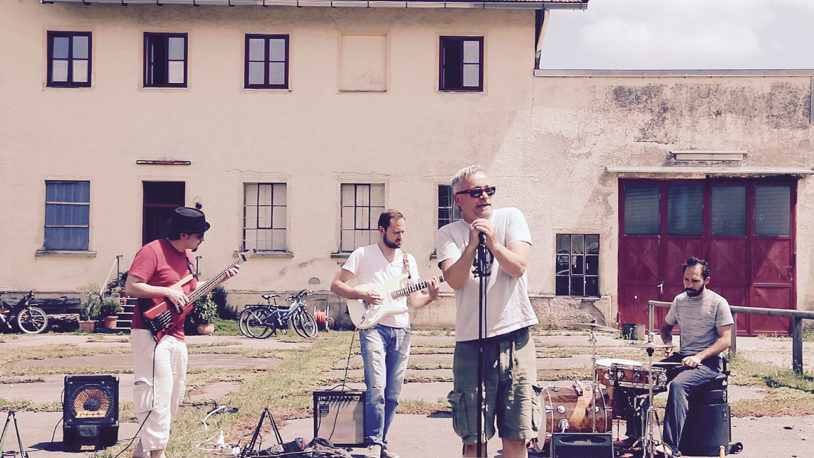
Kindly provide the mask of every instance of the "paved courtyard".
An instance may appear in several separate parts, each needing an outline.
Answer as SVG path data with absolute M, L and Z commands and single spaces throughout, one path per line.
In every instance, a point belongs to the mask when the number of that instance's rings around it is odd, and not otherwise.
M 745 449 L 739 456 L 776 458 L 814 456 L 810 450 L 814 435 L 814 416 L 783 416 L 779 417 L 735 417 L 732 421 L 732 442 L 741 442 Z M 427 415 L 397 415 L 390 433 L 390 446 L 405 458 L 454 457 L 460 455 L 460 443 L 452 428 L 452 420 L 446 412 Z M 568 370 L 590 373 L 592 350 L 585 332 L 575 332 L 535 337 L 538 348 L 576 350 L 576 354 L 539 358 L 537 363 L 542 386 L 571 385 L 570 381 L 545 376 Z M 20 411 L 16 415 L 23 442 L 31 457 L 80 457 L 87 454 L 61 451 L 61 412 L 38 412 Z M 408 377 L 414 380 L 451 379 L 451 352 L 420 352 L 421 348 L 450 347 L 454 337 L 417 334 L 413 341 L 415 353 L 410 362 L 422 368 L 408 370 Z M 128 347 L 125 336 L 93 336 L 66 334 L 48 334 L 39 336 L 1 336 L 0 351 L 12 348 L 52 345 L 67 345 L 84 348 Z M 41 404 L 60 402 L 64 379 L 63 375 L 45 375 L 32 382 L 5 380 L 0 385 L 0 401 L 29 401 Z M 13 363 L 25 367 L 130 368 L 129 354 L 114 354 L 53 358 L 45 354 L 33 359 Z M 791 365 L 791 339 L 739 338 L 738 354 L 765 364 Z M 273 368 L 277 361 L 273 358 L 250 358 L 238 355 L 194 354 L 190 355 L 190 367 L 215 369 L 241 367 Z M 193 345 L 216 345 L 229 348 L 276 349 L 301 348 L 309 343 L 284 343 L 274 340 L 254 340 L 241 337 L 191 336 L 188 341 Z M 453 384 L 447 381 L 407 381 L 400 399 L 444 402 Z M 597 344 L 597 357 L 645 360 L 643 350 L 631 347 L 630 342 L 600 333 Z M 188 392 L 187 401 L 223 398 L 240 387 L 238 383 L 218 382 Z M 300 437 L 308 441 L 313 437 L 313 418 L 286 421 L 281 430 L 284 441 Z M 732 385 L 729 392 L 731 401 L 761 399 L 766 390 Z M 120 401 L 132 401 L 132 374 L 120 374 Z M 121 422 L 118 440 L 127 442 L 135 433 L 139 426 L 131 422 Z M 350 375 L 357 380 L 363 376 L 358 355 L 351 359 Z M 17 444 L 12 428 L 5 440 L 5 451 L 16 450 Z M 489 444 L 489 456 L 499 456 L 500 442 L 494 438 Z M 807 343 L 803 354 L 810 360 L 814 347 Z M 613 434 L 621 435 L 620 424 L 613 428 Z M 0 420 L 5 420 L 8 411 L 2 410 Z M 357 382 L 350 387 L 362 389 L 363 385 Z M 811 363 L 807 362 L 806 369 L 811 372 Z M 266 432 L 266 441 L 274 436 Z M 353 453 L 362 453 L 362 449 L 354 449 Z M 344 366 L 344 359 L 337 366 Z

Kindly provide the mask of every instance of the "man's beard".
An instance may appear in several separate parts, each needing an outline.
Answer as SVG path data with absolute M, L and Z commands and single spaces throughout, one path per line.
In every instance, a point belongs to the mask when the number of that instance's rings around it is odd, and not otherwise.
M 392 249 L 396 249 L 400 248 L 401 243 L 396 243 L 390 242 L 385 234 L 383 237 L 383 242 L 387 247 Z
M 689 297 L 697 297 L 701 295 L 704 292 L 705 286 L 703 286 L 696 290 L 692 288 L 685 288 L 685 291 Z

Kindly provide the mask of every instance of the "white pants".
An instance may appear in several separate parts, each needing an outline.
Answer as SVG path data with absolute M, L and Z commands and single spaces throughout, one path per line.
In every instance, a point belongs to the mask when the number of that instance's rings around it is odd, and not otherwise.
M 135 329 L 131 331 L 131 346 L 133 358 L 135 383 L 133 400 L 134 410 L 140 424 L 144 423 L 140 435 L 140 440 L 136 455 L 153 450 L 162 450 L 166 448 L 169 440 L 171 420 L 175 415 L 185 392 L 187 362 L 188 356 L 186 344 L 170 336 L 166 336 L 156 343 L 149 330 Z

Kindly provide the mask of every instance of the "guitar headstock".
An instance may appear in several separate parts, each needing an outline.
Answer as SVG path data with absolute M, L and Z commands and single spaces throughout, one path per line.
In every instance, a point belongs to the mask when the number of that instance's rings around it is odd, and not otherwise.
M 256 253 L 257 249 L 255 248 L 251 248 L 253 249 L 245 250 L 243 251 L 238 253 L 238 256 L 241 262 L 243 262 L 247 261 L 249 257 L 255 253 Z

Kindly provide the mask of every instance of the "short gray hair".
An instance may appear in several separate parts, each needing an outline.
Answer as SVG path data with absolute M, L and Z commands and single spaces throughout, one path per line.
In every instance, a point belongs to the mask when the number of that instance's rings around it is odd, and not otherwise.
M 461 180 L 474 174 L 480 172 L 486 172 L 480 165 L 471 165 L 461 169 L 452 177 L 451 181 L 451 185 L 453 193 L 458 191 L 457 187 Z

